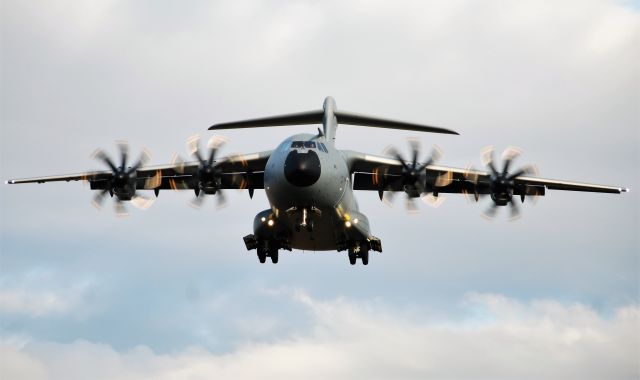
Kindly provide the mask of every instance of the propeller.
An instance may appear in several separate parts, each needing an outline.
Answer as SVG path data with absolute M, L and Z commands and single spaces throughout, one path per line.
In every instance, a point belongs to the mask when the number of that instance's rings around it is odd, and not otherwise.
M 517 177 L 525 175 L 537 174 L 537 169 L 532 165 L 526 165 L 510 173 L 509 170 L 513 162 L 522 152 L 519 148 L 511 147 L 506 148 L 502 155 L 502 167 L 499 171 L 494 163 L 494 146 L 484 148 L 481 152 L 482 163 L 488 170 L 490 175 L 489 192 L 492 202 L 488 209 L 482 215 L 488 219 L 493 219 L 497 213 L 498 207 L 509 205 L 510 209 L 510 220 L 514 220 L 520 217 L 520 209 L 515 201 L 513 201 L 513 195 L 516 190 L 521 194 L 529 190 L 525 187 L 518 187 L 515 181 Z M 467 179 L 477 185 L 477 175 L 470 174 Z M 534 193 L 529 193 L 529 195 L 537 195 Z M 521 200 L 524 202 L 524 195 Z M 476 200 L 478 195 L 476 192 Z
M 200 135 L 195 135 L 188 139 L 187 144 L 190 154 L 197 159 L 199 163 L 198 168 L 193 177 L 195 182 L 194 187 L 195 196 L 193 200 L 188 203 L 192 208 L 200 208 L 205 200 L 204 194 L 213 195 L 217 195 L 217 207 L 220 208 L 226 206 L 226 198 L 222 189 L 221 177 L 222 172 L 215 160 L 218 150 L 226 143 L 226 139 L 216 136 L 210 138 L 207 145 L 208 151 L 200 152 Z
M 436 193 L 431 193 L 431 189 L 427 188 L 425 168 L 438 160 L 442 155 L 442 150 L 435 145 L 431 154 L 422 164 L 419 160 L 421 148 L 420 140 L 411 137 L 408 141 L 411 153 L 410 160 L 405 159 L 394 147 L 390 146 L 383 153 L 394 157 L 401 162 L 402 166 L 401 172 L 398 178 L 389 183 L 384 183 L 388 170 L 387 166 L 382 173 L 378 170 L 374 172 L 375 177 L 374 182 L 382 184 L 378 194 L 387 204 L 391 205 L 395 196 L 395 192 L 391 191 L 383 192 L 392 188 L 402 188 L 407 195 L 405 202 L 405 207 L 408 213 L 415 213 L 419 211 L 415 198 L 421 197 L 424 202 L 434 207 L 439 206 L 444 200 L 444 198 L 438 198 Z M 378 174 L 383 174 L 381 178 Z M 423 195 L 424 193 L 430 193 L 430 194 Z
M 120 153 L 120 164 L 118 167 L 111 158 L 100 148 L 95 151 L 91 157 L 100 161 L 106 164 L 112 172 L 106 186 L 94 197 L 92 202 L 95 207 L 100 209 L 107 194 L 112 197 L 116 195 L 114 207 L 117 216 L 127 216 L 128 212 L 124 204 L 125 201 L 131 201 L 134 206 L 143 209 L 147 209 L 153 204 L 154 200 L 136 194 L 136 173 L 139 168 L 144 165 L 150 160 L 151 156 L 148 150 L 144 149 L 139 158 L 133 166 L 127 166 L 127 162 L 129 154 L 129 146 L 126 140 L 115 141 Z

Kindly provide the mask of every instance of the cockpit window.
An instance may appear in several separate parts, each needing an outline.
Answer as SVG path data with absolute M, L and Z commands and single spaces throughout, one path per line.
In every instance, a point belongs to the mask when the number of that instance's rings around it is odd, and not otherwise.
M 291 144 L 291 148 L 300 148 L 315 149 L 316 147 L 316 143 L 313 141 L 293 141 Z

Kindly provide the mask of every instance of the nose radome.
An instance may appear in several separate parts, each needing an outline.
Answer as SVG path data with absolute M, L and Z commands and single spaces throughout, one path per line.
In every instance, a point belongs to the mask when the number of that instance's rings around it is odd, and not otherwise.
M 310 150 L 306 153 L 300 153 L 294 150 L 289 153 L 285 161 L 284 171 L 285 177 L 289 183 L 299 187 L 305 187 L 313 185 L 319 179 L 321 172 L 321 166 L 319 158 L 315 151 Z

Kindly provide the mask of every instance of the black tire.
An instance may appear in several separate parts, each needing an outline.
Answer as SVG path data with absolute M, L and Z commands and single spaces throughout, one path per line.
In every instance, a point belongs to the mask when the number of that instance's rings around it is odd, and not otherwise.
M 276 248 L 276 250 L 272 250 L 270 253 L 270 257 L 273 264 L 277 264 L 278 262 L 279 256 L 279 252 Z
M 258 258 L 260 262 L 261 263 L 265 263 L 266 259 L 266 252 L 264 249 L 260 248 L 258 248 L 257 252 Z
M 362 250 L 361 253 L 361 257 L 363 265 L 368 265 L 369 261 L 369 250 Z
M 356 263 L 356 256 L 355 251 L 354 253 L 352 249 L 349 249 L 348 255 L 349 261 L 351 265 L 355 265 Z

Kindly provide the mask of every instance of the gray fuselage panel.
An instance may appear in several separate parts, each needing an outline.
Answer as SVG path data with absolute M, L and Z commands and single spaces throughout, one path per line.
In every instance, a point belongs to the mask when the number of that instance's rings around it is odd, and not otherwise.
M 264 188 L 280 234 L 288 234 L 292 248 L 308 250 L 336 250 L 337 242 L 346 238 L 351 240 L 367 238 L 369 234 L 368 222 L 365 216 L 358 212 L 358 207 L 353 194 L 349 169 L 343 155 L 321 135 L 297 134 L 285 139 L 271 155 L 266 165 L 264 175 Z M 304 216 L 313 226 L 312 230 L 296 228 Z M 356 223 L 360 223 L 357 227 L 345 222 L 353 218 L 352 214 L 359 216 Z M 266 231 L 260 227 L 260 235 Z M 296 180 L 296 176 L 303 179 Z

